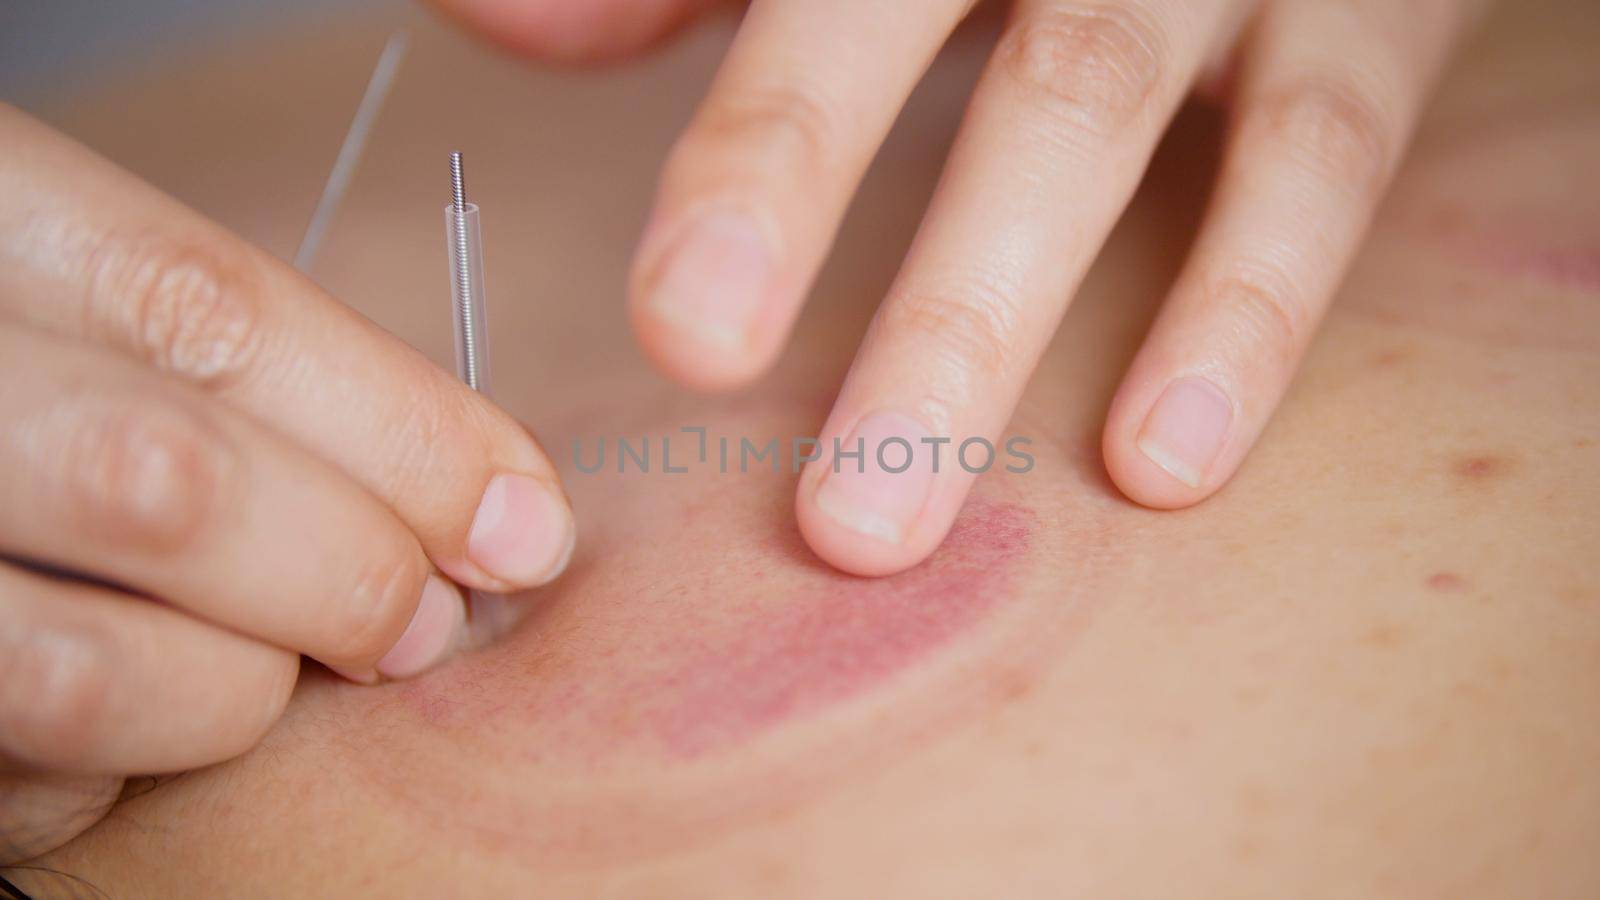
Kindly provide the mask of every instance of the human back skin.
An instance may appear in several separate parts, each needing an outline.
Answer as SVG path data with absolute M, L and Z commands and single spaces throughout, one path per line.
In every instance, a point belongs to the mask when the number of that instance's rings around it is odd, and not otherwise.
M 1192 511 L 1157 513 L 1129 504 L 1106 479 L 1097 447 L 1106 402 L 1183 255 L 1203 202 L 1220 122 L 1215 112 L 1188 111 L 1066 320 L 1009 433 L 1031 439 L 1032 472 L 986 474 L 947 544 L 926 567 L 878 582 L 833 574 L 810 555 L 791 526 L 791 471 L 578 472 L 565 449 L 607 438 L 671 440 L 675 462 L 694 457 L 692 427 L 758 441 L 813 433 L 913 229 L 982 48 L 951 47 L 879 160 L 784 364 L 754 390 L 726 398 L 692 397 L 656 379 L 630 349 L 621 311 L 622 272 L 658 160 L 718 55 L 726 31 L 708 27 L 645 66 L 609 75 L 535 73 L 487 56 L 444 30 L 424 29 L 316 276 L 335 293 L 442 361 L 448 359 L 447 279 L 439 230 L 445 152 L 466 150 L 484 215 L 497 395 L 561 460 L 583 536 L 567 577 L 519 600 L 529 613 L 512 635 L 408 684 L 363 689 L 308 666 L 287 716 L 255 752 L 211 769 L 136 784 L 103 823 L 37 864 L 82 878 L 117 897 L 507 895 L 970 896 L 997 885 L 1019 896 L 1595 896 L 1600 879 L 1600 583 L 1589 561 L 1600 542 L 1600 186 L 1600 75 L 1586 57 L 1600 30 L 1589 4 L 1504 6 L 1450 77 L 1289 399 L 1233 484 Z M 324 86 L 358 82 L 377 30 L 360 24 L 254 46 L 82 102 L 54 117 L 65 130 L 274 250 L 290 251 L 301 211 L 282 198 L 314 194 L 321 155 L 275 139 L 294 120 L 338 131 L 350 105 Z M 290 113 L 247 102 L 265 64 L 290 49 L 303 64 L 277 89 L 307 98 Z

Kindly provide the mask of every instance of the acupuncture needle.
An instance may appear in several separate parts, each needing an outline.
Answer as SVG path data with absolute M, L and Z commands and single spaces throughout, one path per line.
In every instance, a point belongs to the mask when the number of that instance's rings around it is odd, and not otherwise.
M 447 251 L 450 263 L 457 376 L 472 390 L 488 395 L 490 388 L 486 297 L 479 207 L 467 200 L 461 152 L 450 152 L 449 157 L 451 201 L 445 208 Z M 491 634 L 507 630 L 516 617 L 512 605 L 499 595 L 473 590 L 468 594 L 468 620 L 477 627 L 473 641 L 484 636 L 483 628 Z
M 445 207 L 446 225 L 454 300 L 457 372 L 461 380 L 474 390 L 487 394 L 489 384 L 481 236 L 477 206 L 467 202 L 460 153 L 450 153 L 451 203 Z M 403 30 L 392 33 L 381 52 L 295 256 L 294 266 L 302 272 L 308 272 L 328 227 L 347 190 L 367 140 L 408 49 L 409 37 Z M 468 620 L 496 632 L 505 630 L 515 618 L 510 603 L 500 596 L 474 590 L 468 595 Z
M 349 186 L 369 135 L 396 77 L 409 45 L 409 35 L 402 29 L 390 35 L 378 59 L 328 176 L 314 212 L 307 226 L 293 260 L 294 267 L 302 272 L 309 272 L 328 228 Z

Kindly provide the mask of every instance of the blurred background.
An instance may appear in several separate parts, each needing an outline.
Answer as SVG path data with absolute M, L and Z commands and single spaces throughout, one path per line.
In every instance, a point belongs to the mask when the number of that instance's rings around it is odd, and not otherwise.
M 529 350 L 498 355 L 496 398 L 528 419 L 540 418 L 562 398 L 537 388 L 572 370 L 653 379 L 629 337 L 622 301 L 628 264 L 653 192 L 656 168 L 704 90 L 731 32 L 731 20 L 705 24 L 647 59 L 599 71 L 579 72 L 535 65 L 489 48 L 412 0 L 0 0 L 0 97 L 280 260 L 292 260 L 381 50 L 398 27 L 411 36 L 408 52 L 309 275 L 330 293 L 449 369 L 454 363 L 442 211 L 449 198 L 448 153 L 464 152 L 472 195 L 484 207 L 486 276 L 497 343 Z M 933 144 L 922 139 L 910 148 L 923 156 Z M 876 222 L 870 233 L 895 232 Z
M 87 84 L 162 66 L 166 59 L 189 56 L 196 44 L 233 40 L 250 31 L 266 27 L 299 27 L 373 8 L 406 6 L 405 0 L 140 0 L 136 3 L 112 3 L 105 0 L 5 0 L 0 3 L 0 98 L 21 106 L 46 103 Z

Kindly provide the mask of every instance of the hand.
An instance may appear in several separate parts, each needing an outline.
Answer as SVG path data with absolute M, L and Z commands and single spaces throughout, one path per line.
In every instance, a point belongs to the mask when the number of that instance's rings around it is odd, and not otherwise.
M 0 107 L 0 387 L 0 864 L 40 853 L 91 823 L 111 804 L 123 774 L 178 771 L 226 759 L 255 743 L 285 707 L 303 652 L 357 681 L 414 675 L 459 646 L 466 626 L 461 585 L 498 592 L 542 583 L 564 566 L 574 533 L 569 509 L 546 455 L 518 424 L 401 342 L 329 298 L 303 277 L 13 109 Z
M 1018 0 L 974 96 L 940 185 L 899 277 L 879 310 L 821 435 L 824 458 L 806 468 L 798 489 L 798 516 L 806 539 L 823 558 L 853 573 L 880 575 L 911 567 L 941 542 L 975 477 L 948 456 L 967 437 L 996 440 L 1076 289 L 1135 188 L 1169 119 L 1190 89 L 1235 71 L 1227 90 L 1235 114 L 1220 181 L 1191 258 L 1111 405 L 1102 443 L 1108 472 L 1129 498 L 1156 508 L 1186 507 L 1211 495 L 1235 472 L 1281 398 L 1394 170 L 1434 78 L 1479 3 L 1445 0 Z M 636 259 L 631 305 L 640 341 L 663 370 L 691 385 L 719 389 L 743 384 L 767 369 L 780 352 L 853 192 L 909 92 L 975 0 L 754 0 L 713 87 L 666 165 L 655 209 Z M 569 57 L 637 47 L 643 28 L 669 24 L 704 4 L 653 0 L 593 4 L 551 0 L 440 0 L 515 46 Z M 953 438 L 937 475 L 922 459 L 906 474 L 889 476 L 872 461 L 878 442 L 895 436 L 922 450 L 921 439 Z M 867 474 L 830 474 L 834 438 L 853 450 L 866 437 Z M 889 466 L 905 457 L 891 446 Z

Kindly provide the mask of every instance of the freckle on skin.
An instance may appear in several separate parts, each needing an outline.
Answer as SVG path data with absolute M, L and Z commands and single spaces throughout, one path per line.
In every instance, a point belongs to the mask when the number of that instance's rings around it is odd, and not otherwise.
M 1561 601 L 1570 606 L 1583 608 L 1594 604 L 1596 598 L 1600 596 L 1600 592 L 1581 585 L 1575 585 L 1559 591 L 1558 596 Z
M 1019 672 L 1013 673 L 1003 673 L 995 675 L 995 695 L 1011 701 L 1017 701 L 1025 698 L 1031 694 L 1036 686 L 1034 681 L 1028 675 Z
M 1385 623 L 1381 623 L 1374 626 L 1366 632 L 1361 641 L 1363 645 L 1377 649 L 1394 649 L 1405 645 L 1409 640 L 1410 636 L 1408 630 L 1400 625 Z
M 1246 707 L 1258 707 L 1268 695 L 1267 691 L 1258 685 L 1246 685 L 1235 690 L 1234 697 L 1239 704 Z

